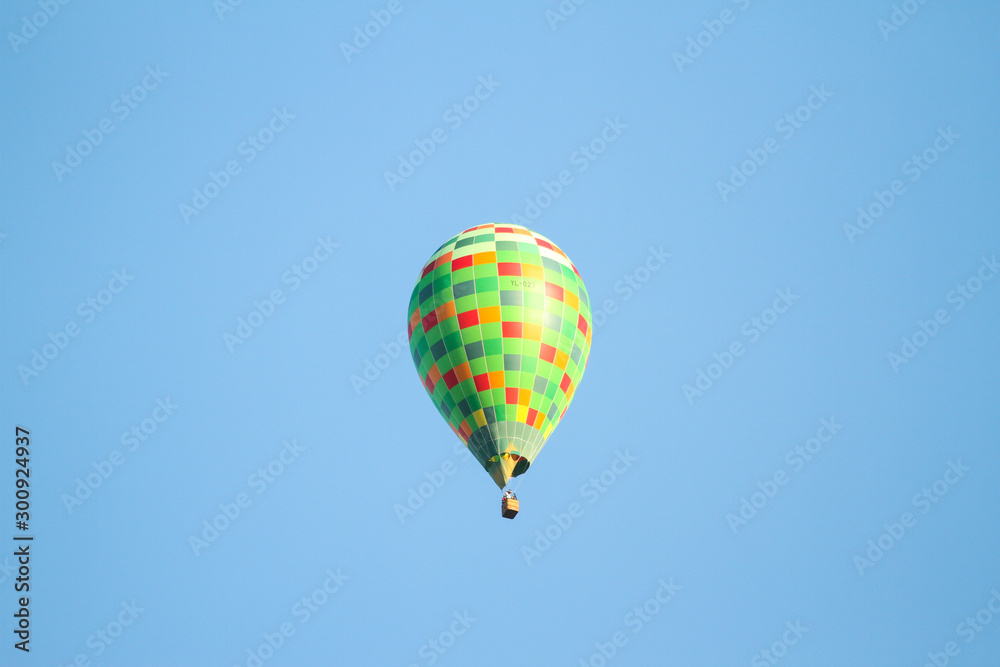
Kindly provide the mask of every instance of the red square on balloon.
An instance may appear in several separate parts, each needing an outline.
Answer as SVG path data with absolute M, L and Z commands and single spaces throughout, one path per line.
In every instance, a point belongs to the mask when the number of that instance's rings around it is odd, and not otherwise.
M 432 311 L 423 318 L 422 323 L 423 329 L 425 333 L 438 324 L 438 320 L 436 311 Z
M 522 337 L 522 322 L 502 322 L 502 337 L 509 337 L 518 338 Z
M 460 329 L 462 329 L 479 324 L 478 310 L 470 310 L 457 315 Z
M 473 259 L 472 254 L 457 258 L 452 260 L 452 271 L 473 266 Z
M 511 262 L 498 262 L 498 276 L 521 276 L 521 266 L 519 263 Z

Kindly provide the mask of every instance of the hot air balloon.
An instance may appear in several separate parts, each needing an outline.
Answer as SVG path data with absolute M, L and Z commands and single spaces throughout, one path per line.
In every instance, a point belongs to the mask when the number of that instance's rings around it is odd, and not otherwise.
M 408 333 L 411 354 L 420 379 L 440 414 L 502 490 L 513 478 L 526 472 L 563 416 L 584 373 L 591 345 L 592 323 L 589 300 L 582 278 L 566 254 L 547 238 L 521 226 L 491 223 L 469 228 L 441 245 L 424 266 L 409 302 Z M 512 519 L 517 510 L 517 501 L 504 494 L 502 515 Z

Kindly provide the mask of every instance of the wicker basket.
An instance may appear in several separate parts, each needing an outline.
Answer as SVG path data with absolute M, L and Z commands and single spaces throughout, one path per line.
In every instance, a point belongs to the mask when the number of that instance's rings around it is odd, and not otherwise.
M 502 515 L 504 518 L 513 519 L 517 514 L 519 510 L 519 504 L 517 499 L 505 497 L 502 501 Z

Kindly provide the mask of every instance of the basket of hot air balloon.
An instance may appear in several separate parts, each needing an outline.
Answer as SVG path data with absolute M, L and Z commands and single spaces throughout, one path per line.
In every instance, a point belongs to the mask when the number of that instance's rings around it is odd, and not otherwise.
M 486 224 L 465 230 L 442 245 L 424 266 L 410 299 L 408 317 L 410 351 L 419 376 L 436 409 L 500 488 L 528 470 L 565 412 L 584 373 L 591 345 L 592 325 L 589 298 L 580 274 L 564 252 L 545 237 L 518 225 Z
M 505 495 L 502 500 L 501 510 L 502 508 L 502 515 L 504 518 L 513 519 L 517 514 L 519 510 L 519 503 L 517 499 L 513 497 Z

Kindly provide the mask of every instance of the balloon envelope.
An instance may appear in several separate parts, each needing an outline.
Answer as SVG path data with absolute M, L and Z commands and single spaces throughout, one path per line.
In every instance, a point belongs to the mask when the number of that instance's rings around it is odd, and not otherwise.
M 487 224 L 467 229 L 441 246 L 425 265 L 410 300 L 408 326 L 411 355 L 427 392 L 444 419 L 501 488 L 528 469 L 566 410 L 583 375 L 590 351 L 592 325 L 589 299 L 579 272 L 563 251 L 543 236 L 518 225 Z

